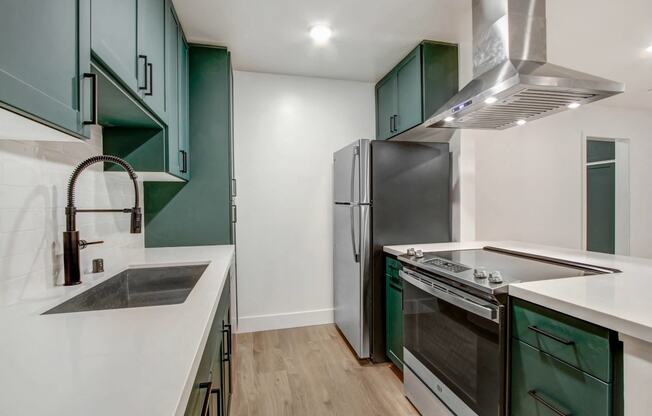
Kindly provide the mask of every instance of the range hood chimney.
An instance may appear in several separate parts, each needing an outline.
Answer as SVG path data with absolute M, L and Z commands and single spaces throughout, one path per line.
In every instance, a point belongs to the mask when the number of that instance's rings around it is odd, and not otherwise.
M 502 130 L 565 110 L 596 101 L 624 92 L 624 84 L 547 63 L 547 45 L 546 0 L 473 0 L 473 57 L 474 79 L 452 98 L 432 117 L 423 124 L 427 127 L 449 129 L 479 129 Z

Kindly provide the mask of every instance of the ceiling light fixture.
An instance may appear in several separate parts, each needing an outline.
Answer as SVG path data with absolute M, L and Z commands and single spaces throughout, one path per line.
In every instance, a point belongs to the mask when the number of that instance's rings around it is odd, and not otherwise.
M 490 105 L 495 103 L 499 100 L 497 98 L 492 96 L 493 97 L 488 97 L 485 101 L 486 104 Z
M 576 109 L 580 107 L 581 105 L 580 103 L 575 102 L 568 104 L 567 108 L 568 107 L 570 109 Z
M 445 118 L 444 121 L 447 122 L 451 122 L 455 120 L 455 118 L 451 116 L 449 116 Z
M 521 119 L 516 122 L 516 124 L 520 126 L 522 126 L 522 125 L 526 124 L 526 120 Z
M 652 45 L 648 47 L 647 46 L 646 51 L 652 53 Z
M 328 42 L 332 35 L 332 30 L 328 26 L 320 24 L 321 25 L 316 25 L 311 28 L 310 33 L 311 38 L 318 44 L 324 44 Z

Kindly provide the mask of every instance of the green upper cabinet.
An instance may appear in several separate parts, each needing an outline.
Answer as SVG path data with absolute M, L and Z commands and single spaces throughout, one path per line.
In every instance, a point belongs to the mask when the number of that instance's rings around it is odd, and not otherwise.
M 189 50 L 188 45 L 185 40 L 181 31 L 179 31 L 179 65 L 178 76 L 179 80 L 178 87 L 178 109 L 179 121 L 178 125 L 179 129 L 179 150 L 178 154 L 179 162 L 179 173 L 181 177 L 188 180 L 190 178 L 189 141 Z
M 382 140 L 391 138 L 418 126 L 434 113 L 451 97 L 458 91 L 458 45 L 424 41 L 412 51 L 376 85 L 376 138 Z
M 166 111 L 167 115 L 167 145 L 168 171 L 174 175 L 181 176 L 182 167 L 183 162 L 180 157 L 179 114 L 179 90 L 178 86 L 180 81 L 179 74 L 180 60 L 179 58 L 182 38 L 179 36 L 180 28 L 173 9 L 172 3 L 168 2 L 166 9 L 166 40 L 165 44 L 166 52 L 166 84 L 168 88 Z
M 91 26 L 92 40 L 91 44 L 94 57 L 97 59 L 133 92 L 138 91 L 138 53 L 137 44 L 138 34 L 137 30 L 138 24 L 138 0 L 92 0 L 92 15 Z
M 90 109 L 92 82 L 83 75 L 90 71 L 90 0 L 60 0 L 56 1 L 24 0 L 0 0 L 0 106 L 4 107 L 56 128 L 81 136 L 87 137 L 89 133 L 84 122 L 91 118 Z
M 146 104 L 160 117 L 165 117 L 165 94 L 166 90 L 165 77 L 165 20 L 166 4 L 165 0 L 138 0 L 138 64 L 137 68 L 139 85 L 138 84 L 139 93 Z

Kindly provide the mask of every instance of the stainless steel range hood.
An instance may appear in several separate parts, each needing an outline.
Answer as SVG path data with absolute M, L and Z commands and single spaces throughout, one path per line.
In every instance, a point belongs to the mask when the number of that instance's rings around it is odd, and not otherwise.
M 449 101 L 432 117 L 424 123 L 425 127 L 451 129 L 481 129 L 502 130 L 564 110 L 596 101 L 624 92 L 624 84 L 547 63 L 546 24 L 546 0 L 473 0 L 473 53 L 474 79 Z

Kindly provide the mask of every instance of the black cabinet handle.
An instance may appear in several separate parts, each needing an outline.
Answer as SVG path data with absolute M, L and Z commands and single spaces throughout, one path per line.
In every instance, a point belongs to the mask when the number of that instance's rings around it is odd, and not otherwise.
M 571 416 L 571 412 L 566 412 L 558 409 L 554 406 L 542 398 L 538 395 L 537 394 L 535 390 L 532 390 L 527 393 L 534 399 L 534 400 L 540 403 L 549 409 L 556 414 L 560 416 Z
M 141 85 L 139 81 L 138 88 L 140 90 L 147 90 L 148 88 L 148 77 L 147 73 L 148 63 L 148 59 L 146 55 L 138 55 L 138 61 L 142 60 L 143 62 L 143 69 L 144 81 L 145 81 L 144 85 Z
M 394 132 L 398 132 L 397 121 L 399 116 L 397 115 L 392 116 L 394 117 Z
M 224 354 L 223 359 L 223 361 L 230 361 L 231 356 L 232 352 L 232 346 L 231 335 L 232 325 L 223 323 L 223 328 L 222 332 L 227 335 L 227 350 Z
M 211 394 L 215 394 L 216 395 L 217 403 L 217 416 L 222 416 L 222 404 L 221 402 L 222 398 L 220 393 L 221 393 L 220 389 L 218 388 L 216 388 L 211 390 Z
M 527 327 L 529 328 L 528 329 L 536 333 L 537 333 L 554 340 L 565 345 L 572 345 L 576 342 L 569 340 L 562 338 L 543 330 L 540 329 L 536 326 L 532 325 Z
M 182 161 L 180 171 L 182 173 L 187 173 L 188 169 L 188 163 L 187 152 L 184 150 L 180 150 L 181 158 L 182 156 Z
M 212 382 L 208 382 L 200 383 L 199 386 L 200 389 L 206 389 L 206 394 L 203 401 L 202 407 L 201 416 L 208 416 L 209 414 L 209 400 L 212 389 Z
M 393 116 L 391 116 L 389 121 L 390 127 L 390 133 L 393 133 L 394 130 L 393 125 Z
M 144 95 L 148 96 L 152 96 L 153 94 L 153 64 L 151 63 L 147 63 L 148 74 L 147 79 L 147 83 L 149 86 L 149 91 L 144 94 Z
M 83 76 L 84 79 L 91 79 L 92 85 L 92 97 L 91 101 L 92 105 L 91 112 L 91 120 L 89 121 L 84 120 L 82 123 L 84 125 L 93 125 L 97 124 L 97 84 L 98 86 L 97 79 L 97 75 L 93 73 L 84 73 Z

